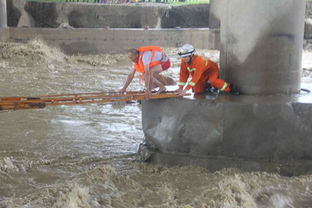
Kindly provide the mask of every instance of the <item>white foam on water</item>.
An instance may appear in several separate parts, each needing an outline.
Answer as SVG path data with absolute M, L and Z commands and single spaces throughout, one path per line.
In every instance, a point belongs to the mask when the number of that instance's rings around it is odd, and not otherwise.
M 89 201 L 90 200 L 89 191 L 87 187 L 81 187 L 77 184 L 73 184 L 69 191 L 64 193 L 61 193 L 61 195 L 53 206 L 53 208 L 91 208 Z
M 0 207 L 17 208 L 41 208 L 46 207 L 63 208 L 89 207 L 93 208 L 104 207 L 148 207 L 152 208 L 169 207 L 185 208 L 196 207 L 223 208 L 274 207 L 306 207 L 312 203 L 312 176 L 284 177 L 274 174 L 259 172 L 244 173 L 235 169 L 226 169 L 214 172 L 198 167 L 166 167 L 132 162 L 133 158 L 125 154 L 135 153 L 143 137 L 140 116 L 140 105 L 135 104 L 126 106 L 116 105 L 96 105 L 48 108 L 40 110 L 18 111 L 1 114 L 0 125 L 2 126 L 0 140 L 3 146 L 0 150 Z M 65 55 L 58 49 L 47 46 L 44 42 L 36 40 L 26 44 L 18 43 L 0 43 L 0 81 L 6 95 L 30 95 L 95 91 L 109 91 L 118 90 L 124 82 L 131 65 L 125 54 L 109 55 L 104 54 L 69 56 Z M 180 59 L 176 54 L 177 48 L 165 48 L 165 52 L 171 57 L 174 66 L 163 74 L 178 80 Z M 219 51 L 196 50 L 200 55 L 204 55 L 218 61 Z M 137 80 L 129 89 L 142 89 Z M 174 90 L 176 85 L 167 89 Z M 310 62 L 303 65 L 308 67 Z
M 271 198 L 272 206 L 276 208 L 296 208 L 293 206 L 293 202 L 291 198 L 280 194 L 274 194 Z
M 6 158 L 0 159 L 0 170 L 6 172 L 15 172 L 19 171 L 19 168 L 13 163 L 12 158 L 8 157 L 4 157 Z

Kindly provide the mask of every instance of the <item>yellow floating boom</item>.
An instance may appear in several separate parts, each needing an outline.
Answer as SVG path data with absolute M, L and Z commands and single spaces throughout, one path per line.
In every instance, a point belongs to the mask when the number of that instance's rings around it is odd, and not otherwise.
M 87 93 L 67 94 L 51 95 L 47 95 L 35 97 L 0 97 L 0 110 L 9 110 L 32 109 L 45 108 L 46 106 L 67 105 L 71 105 L 90 104 L 95 103 L 99 104 L 104 103 L 108 103 L 124 101 L 145 100 L 146 96 L 144 92 L 138 91 L 131 91 L 124 94 L 113 92 L 105 92 Z M 177 92 L 167 91 L 169 92 L 163 92 L 159 94 L 153 93 L 149 99 L 156 99 L 171 98 L 180 97 Z

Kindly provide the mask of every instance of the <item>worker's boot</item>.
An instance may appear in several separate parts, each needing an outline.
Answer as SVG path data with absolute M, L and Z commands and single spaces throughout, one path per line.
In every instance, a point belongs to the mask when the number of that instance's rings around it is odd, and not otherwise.
M 230 84 L 229 89 L 230 87 L 230 92 L 229 93 L 236 96 L 240 95 L 240 93 L 238 87 L 234 86 L 236 85 Z
M 210 82 L 206 82 L 206 85 L 204 93 L 215 95 L 219 94 L 219 90 L 216 88 L 212 86 L 211 86 Z

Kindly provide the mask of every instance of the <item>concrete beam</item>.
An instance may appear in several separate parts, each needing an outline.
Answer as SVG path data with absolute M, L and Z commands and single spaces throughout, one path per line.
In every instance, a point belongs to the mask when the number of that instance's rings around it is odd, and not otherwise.
M 221 61 L 222 77 L 235 83 L 241 90 L 244 94 L 287 94 L 298 93 L 300 88 L 301 66 L 301 59 L 303 40 L 305 5 L 305 0 L 285 0 L 281 1 L 273 0 L 221 0 L 225 10 L 222 15 L 221 22 Z
M 7 11 L 6 0 L 0 0 L 0 28 L 8 27 L 7 26 Z
M 61 48 L 65 53 L 70 54 L 83 53 L 81 54 L 100 53 L 120 53 L 130 48 L 137 47 L 144 45 L 159 45 L 163 47 L 178 47 L 186 43 L 190 43 L 198 48 L 215 49 L 219 47 L 219 30 L 211 30 L 207 28 L 199 28 L 190 30 L 188 29 L 147 29 L 149 30 L 141 29 L 65 29 L 61 28 L 57 29 L 37 28 L 10 28 L 10 41 L 25 41 L 37 38 L 44 40 L 49 44 Z

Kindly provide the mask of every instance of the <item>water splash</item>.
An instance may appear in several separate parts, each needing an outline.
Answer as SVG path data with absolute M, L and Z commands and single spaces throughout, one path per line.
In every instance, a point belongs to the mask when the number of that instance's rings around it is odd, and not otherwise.
M 179 208 L 202 207 L 216 208 L 235 207 L 309 207 L 312 203 L 312 175 L 288 178 L 274 174 L 259 172 L 245 173 L 235 169 L 226 169 L 214 172 L 198 167 L 169 167 L 137 163 L 133 155 L 137 150 L 138 145 L 143 139 L 139 104 L 131 105 L 96 105 L 48 108 L 40 110 L 19 111 L 0 114 L 0 141 L 2 145 L 0 149 L 0 207 L 16 208 L 23 207 L 41 208 L 46 207 L 119 207 L 175 207 Z M 36 40 L 25 44 L 19 43 L 0 43 L 0 75 L 1 95 L 32 95 L 97 91 L 108 91 L 117 90 L 123 83 L 129 71 L 128 66 L 132 66 L 125 54 L 109 55 L 101 54 L 89 56 L 67 56 L 58 49 L 49 47 L 42 41 Z M 179 59 L 174 48 L 165 48 L 165 52 L 172 58 L 174 67 L 165 72 L 177 81 L 179 70 Z M 196 50 L 200 54 L 217 59 L 219 52 L 214 51 Z M 138 90 L 143 89 L 136 80 L 130 89 Z

